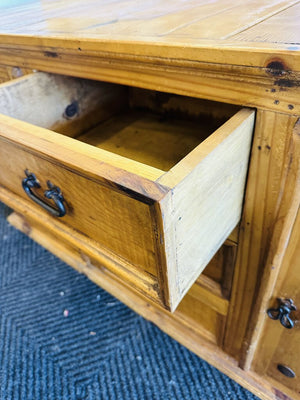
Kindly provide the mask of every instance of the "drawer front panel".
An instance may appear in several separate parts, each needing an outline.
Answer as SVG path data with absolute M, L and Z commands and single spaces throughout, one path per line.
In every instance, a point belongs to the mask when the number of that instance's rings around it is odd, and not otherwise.
M 34 192 L 42 199 L 44 191 L 48 189 L 46 182 L 49 180 L 61 189 L 66 203 L 66 215 L 59 220 L 83 233 L 90 238 L 97 241 L 100 245 L 129 262 L 133 267 L 156 276 L 155 246 L 151 214 L 149 205 L 123 194 L 116 190 L 112 189 L 59 165 L 56 160 L 47 160 L 41 157 L 5 140 L 0 140 L 0 184 L 15 193 L 21 196 L 39 208 L 41 207 L 33 202 L 27 196 L 22 187 L 22 181 L 25 177 L 25 169 L 35 174 L 42 187 Z

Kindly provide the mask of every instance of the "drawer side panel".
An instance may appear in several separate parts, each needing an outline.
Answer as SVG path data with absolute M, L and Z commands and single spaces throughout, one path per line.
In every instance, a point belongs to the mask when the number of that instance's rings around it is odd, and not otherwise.
M 232 130 L 232 122 L 217 133 L 222 139 L 218 144 L 213 146 L 206 156 L 200 153 L 198 165 L 194 166 L 191 172 L 184 177 L 161 202 L 167 257 L 167 277 L 172 295 L 172 309 L 174 310 L 182 298 L 227 238 L 238 222 L 241 216 L 247 170 L 255 115 L 254 111 L 242 110 L 235 118 L 237 124 L 236 128 Z M 192 162 L 196 162 L 197 154 L 197 148 L 194 153 Z M 173 175 L 174 181 L 179 177 Z M 230 128 L 228 135 L 225 131 Z M 180 177 L 181 171 L 177 170 Z

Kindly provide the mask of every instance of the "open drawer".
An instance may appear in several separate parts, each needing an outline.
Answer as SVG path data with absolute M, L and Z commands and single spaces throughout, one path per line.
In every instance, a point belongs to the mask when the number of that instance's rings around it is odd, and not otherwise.
M 240 219 L 255 115 L 255 111 L 196 99 L 111 84 L 42 73 L 37 73 L 0 85 L 0 185 L 34 209 L 55 221 L 55 226 L 71 228 L 93 243 L 106 257 L 108 268 L 133 285 L 135 289 L 172 311 L 176 308 L 182 298 L 228 236 Z

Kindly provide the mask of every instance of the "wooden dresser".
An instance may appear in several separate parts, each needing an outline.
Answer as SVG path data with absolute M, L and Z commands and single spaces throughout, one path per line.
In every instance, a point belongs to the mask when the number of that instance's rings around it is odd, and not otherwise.
M 11 223 L 197 354 L 263 399 L 300 399 L 300 214 L 299 210 L 300 190 L 300 3 L 296 1 L 182 1 L 18 0 L 0 3 L 0 199 L 16 211 L 8 217 Z

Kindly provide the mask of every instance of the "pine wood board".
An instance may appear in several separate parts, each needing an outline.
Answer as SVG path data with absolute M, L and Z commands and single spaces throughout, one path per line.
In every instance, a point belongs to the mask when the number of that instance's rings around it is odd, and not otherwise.
M 258 0 L 252 1 L 245 1 L 241 4 L 240 2 L 230 2 L 230 7 L 226 8 L 226 2 L 222 2 L 222 8 L 220 8 L 220 2 L 214 4 L 215 6 L 219 6 L 218 12 L 210 16 L 206 16 L 199 21 L 194 22 L 190 21 L 183 27 L 174 29 L 172 33 L 168 33 L 168 37 L 187 37 L 203 39 L 224 39 L 225 41 L 233 37 L 238 33 L 247 30 L 251 31 L 253 26 L 258 26 L 264 21 L 272 18 L 272 15 L 284 12 L 286 8 L 295 4 L 295 0 L 290 2 L 278 0 Z M 270 37 L 267 42 L 275 42 Z
M 291 44 L 290 48 L 296 50 L 299 43 L 299 36 L 300 2 L 283 11 L 274 15 L 249 29 L 246 29 L 233 37 L 238 40 L 264 42 L 271 41 L 275 43 L 289 43 Z M 284 29 L 284 34 L 282 30 L 282 29 Z
M 126 107 L 128 94 L 127 87 L 113 84 L 44 73 L 36 72 L 7 82 L 1 85 L 0 102 L 0 107 L 1 113 L 14 118 L 40 127 L 47 128 L 67 136 L 75 137 L 110 117 L 121 110 Z M 74 105 L 74 115 L 66 115 L 67 107 Z
M 194 33 L 193 37 L 197 39 L 224 39 L 235 34 L 237 30 L 242 31 L 258 25 L 263 21 L 282 12 L 298 2 L 294 0 L 278 0 L 272 1 L 264 0 L 259 2 L 252 0 L 247 0 L 233 4 L 228 1 L 221 0 L 208 2 L 203 0 L 184 2 L 177 0 L 169 2 L 152 1 L 148 0 L 141 3 L 134 1 L 109 1 L 101 4 L 91 0 L 83 3 L 78 0 L 63 2 L 57 1 L 44 1 L 42 8 L 38 3 L 34 2 L 25 5 L 20 2 L 19 6 L 15 4 L 11 9 L 6 5 L 2 6 L 1 13 L 1 32 L 8 34 L 26 34 L 30 36 L 37 34 L 42 37 L 54 37 L 58 38 L 71 37 L 107 37 L 122 36 L 124 41 L 134 38 L 136 42 L 144 37 L 156 37 L 158 43 L 162 37 L 168 37 L 174 32 L 183 37 L 186 30 Z M 285 34 L 283 29 L 281 42 L 286 43 Z M 205 29 L 209 25 L 209 30 Z
M 253 297 L 256 292 L 258 283 L 261 278 L 270 243 L 273 228 L 278 210 L 278 204 L 282 196 L 285 178 L 286 157 L 289 151 L 289 144 L 297 118 L 283 114 L 262 111 L 258 110 L 256 118 L 256 126 L 254 134 L 243 213 L 240 225 L 239 244 L 237 254 L 230 306 L 224 343 L 224 350 L 236 357 L 241 357 L 242 342 L 247 328 L 250 314 L 255 298 Z M 246 346 L 243 352 L 247 352 Z
M 151 166 L 164 171 L 168 171 L 213 132 L 206 128 L 206 125 L 187 120 L 182 120 L 174 118 L 169 118 L 145 112 L 129 112 L 127 111 L 95 127 L 82 135 L 78 136 L 77 139 L 84 142 L 103 149 Z
M 291 313 L 290 317 L 296 323 L 293 329 L 284 329 L 279 321 L 274 321 L 267 317 L 264 311 L 270 307 L 277 307 L 278 303 L 277 298 L 291 298 L 298 307 L 300 299 L 299 283 L 300 267 L 299 259 L 300 255 L 300 228 L 299 195 L 300 191 L 298 190 L 297 206 L 292 203 L 294 214 L 294 221 L 289 227 L 283 226 L 282 232 L 284 234 L 288 233 L 288 237 L 282 234 L 278 248 L 273 260 L 274 269 L 280 269 L 277 281 L 273 288 L 272 292 L 268 291 L 269 296 L 263 299 L 260 311 L 260 316 L 264 321 L 256 348 L 254 361 L 252 367 L 257 373 L 273 378 L 292 389 L 298 395 L 300 388 L 299 376 L 300 372 L 299 355 L 300 342 L 299 319 L 299 310 Z M 281 374 L 277 368 L 278 364 L 286 365 L 294 371 L 296 377 L 292 379 Z M 273 282 L 269 281 L 268 289 L 270 289 Z M 282 250 L 284 246 L 284 256 L 281 258 Z M 292 217 L 290 212 L 286 220 Z
M 169 51 L 171 47 L 165 47 L 159 56 L 144 52 L 145 45 L 138 50 L 139 44 L 128 46 L 122 54 L 113 51 L 114 45 L 107 45 L 105 50 L 100 50 L 93 51 L 86 49 L 78 42 L 73 43 L 78 46 L 70 49 L 69 42 L 59 44 L 66 47 L 57 47 L 58 43 L 53 43 L 53 47 L 49 47 L 45 44 L 40 44 L 36 47 L 31 45 L 27 46 L 17 45 L 19 39 L 13 40 L 11 45 L 0 44 L 0 52 L 1 62 L 9 66 L 21 65 L 27 68 L 34 68 L 38 70 L 127 85 L 173 93 L 241 105 L 257 107 L 295 115 L 300 113 L 300 102 L 299 73 L 295 72 L 294 59 L 295 52 L 287 52 L 283 54 L 261 55 L 262 67 L 255 67 L 255 54 L 251 49 L 252 67 L 237 66 L 237 59 L 245 60 L 245 54 L 236 54 L 224 64 L 216 63 L 216 58 L 210 58 L 210 52 L 203 48 L 205 57 L 199 62 L 196 57 L 201 53 L 201 49 L 195 49 L 184 57 L 176 52 L 172 55 Z M 180 44 L 180 49 L 186 49 L 190 46 Z M 218 54 L 224 54 L 222 48 L 218 48 Z
M 241 214 L 235 211 L 242 208 L 242 204 L 255 114 L 252 110 L 242 109 L 211 136 L 168 172 L 160 177 L 158 182 L 164 186 L 174 187 L 160 202 L 163 222 L 164 239 L 167 258 L 167 273 L 166 278 L 172 291 L 172 301 L 175 305 L 202 271 L 239 221 Z M 206 193 L 205 198 L 200 193 Z M 196 264 L 193 260 L 197 260 Z
M 145 57 L 153 57 L 153 64 L 159 64 L 164 60 L 168 62 L 176 60 L 243 66 L 247 67 L 247 74 L 252 75 L 253 67 L 257 67 L 263 76 L 271 61 L 279 59 L 286 71 L 300 71 L 299 43 L 300 43 L 299 31 L 295 25 L 295 13 L 298 1 L 294 0 L 248 0 L 232 4 L 225 0 L 207 1 L 199 0 L 164 2 L 147 0 L 142 3 L 135 1 L 113 1 L 103 2 L 91 0 L 84 2 L 73 0 L 66 2 L 56 1 L 44 1 L 42 6 L 35 2 L 26 5 L 2 6 L 0 20 L 1 53 L 7 49 L 11 54 L 14 48 L 28 53 L 21 57 L 20 65 L 29 60 L 34 64 L 30 50 L 40 51 L 46 59 L 55 58 L 56 65 L 60 63 L 63 54 L 75 54 L 80 65 L 86 67 L 84 56 L 91 53 L 101 58 L 101 52 L 107 60 L 118 56 L 124 60 L 130 55 L 140 62 Z M 279 38 L 277 20 L 282 13 L 280 36 Z M 264 33 L 256 39 L 255 33 L 258 28 Z M 251 41 L 239 37 L 244 31 Z
M 250 368 L 254 357 L 256 364 L 256 369 L 258 373 L 264 373 L 271 360 L 272 356 L 275 351 L 281 336 L 285 331 L 279 323 L 279 327 L 275 326 L 266 315 L 265 311 L 276 297 L 293 297 L 294 301 L 299 295 L 297 288 L 299 288 L 299 263 L 297 259 L 297 250 L 299 254 L 299 231 L 300 173 L 300 122 L 298 122 L 293 131 L 285 161 L 282 196 L 279 200 L 279 205 L 274 226 L 270 247 L 264 269 L 263 277 L 260 284 L 257 300 L 247 335 L 244 345 L 247 350 L 241 362 L 242 367 L 246 369 Z M 273 332 L 270 339 L 265 340 L 264 328 L 269 333 Z M 293 343 L 293 330 L 290 343 Z M 259 350 L 258 345 L 259 343 L 262 350 Z M 293 358 L 291 355 L 291 362 Z M 285 284 L 282 283 L 286 280 Z

